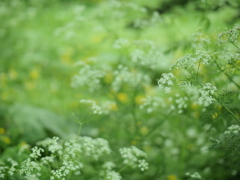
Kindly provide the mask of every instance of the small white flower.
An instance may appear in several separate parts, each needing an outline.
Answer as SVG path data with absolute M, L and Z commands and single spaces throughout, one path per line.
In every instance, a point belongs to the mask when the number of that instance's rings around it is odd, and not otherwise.
M 201 105 L 207 106 L 211 104 L 214 100 L 213 96 L 214 94 L 217 90 L 218 89 L 214 86 L 210 84 L 212 83 L 206 83 L 205 86 L 204 86 L 200 89 L 198 91 L 200 95 L 200 97 L 198 99 L 198 103 Z
M 173 81 L 171 81 L 175 78 L 173 74 L 171 73 L 164 73 L 163 75 L 162 73 L 162 77 L 158 80 L 158 85 L 160 89 L 164 89 L 165 91 L 165 93 L 170 93 L 171 91 L 170 85 L 171 86 L 173 85 Z
M 141 171 L 147 170 L 148 168 L 148 163 L 144 160 L 138 160 L 138 164 L 139 162 L 138 167 L 139 167 Z

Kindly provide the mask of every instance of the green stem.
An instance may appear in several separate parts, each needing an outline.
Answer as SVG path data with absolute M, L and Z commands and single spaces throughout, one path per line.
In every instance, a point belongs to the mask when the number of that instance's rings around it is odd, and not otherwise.
M 224 103 L 219 100 L 214 96 L 213 96 L 215 100 L 221 104 L 232 116 L 236 119 L 238 123 L 240 123 L 240 119 L 226 106 L 225 107 Z
M 128 165 L 123 166 L 118 172 L 119 172 L 119 173 L 123 171 Z
M 240 49 L 234 42 L 231 42 L 239 51 Z
M 214 99 L 218 102 L 231 114 L 238 122 L 239 124 L 240 122 L 240 121 L 236 115 L 227 107 L 224 105 L 224 103 L 217 99 L 216 96 L 213 95 Z M 196 79 L 196 83 L 198 84 L 202 87 L 203 87 L 201 83 L 199 83 Z
M 223 104 L 221 105 L 230 113 L 231 113 L 238 122 L 240 125 L 240 121 L 234 113 L 227 107 Z
M 231 77 L 221 69 L 220 65 L 216 62 L 216 60 L 213 61 L 217 67 L 223 74 L 227 76 L 227 77 L 234 85 L 238 87 L 238 89 L 240 89 L 240 85 L 237 84 L 232 78 L 233 77 Z M 212 56 L 211 58 L 213 59 Z
M 196 74 L 195 80 L 197 81 L 200 67 L 201 61 L 199 61 L 199 62 Z
M 80 136 L 83 123 L 79 122 L 79 127 L 77 135 L 79 135 L 76 137 L 79 137 Z

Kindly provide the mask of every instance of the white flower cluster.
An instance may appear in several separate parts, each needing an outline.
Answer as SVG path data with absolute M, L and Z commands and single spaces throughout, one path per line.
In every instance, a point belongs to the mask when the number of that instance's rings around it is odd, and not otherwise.
M 92 108 L 94 114 L 99 114 L 99 115 L 103 114 L 103 111 L 101 107 L 97 105 L 95 101 L 91 100 L 87 100 L 83 99 L 79 101 L 82 103 L 91 104 L 91 108 Z
M 138 62 L 142 60 L 144 56 L 144 52 L 142 50 L 136 49 L 129 55 L 131 56 L 131 60 L 134 62 Z
M 158 85 L 160 89 L 164 89 L 165 91 L 165 93 L 169 93 L 171 92 L 171 88 L 169 88 L 173 85 L 173 81 L 172 80 L 176 77 L 171 73 L 165 73 L 161 75 L 163 76 L 158 80 Z
M 2 162 L 0 162 L 0 178 L 5 178 L 5 174 L 8 168 L 9 170 L 9 167 L 4 164 L 6 163 Z
M 193 71 L 196 64 L 197 63 L 207 64 L 211 61 L 211 57 L 208 52 L 201 50 L 195 50 L 197 51 L 193 54 L 188 54 L 178 59 L 175 64 L 170 68 L 173 69 L 185 69 L 192 72 Z
M 211 104 L 214 99 L 213 96 L 214 94 L 217 90 L 217 88 L 210 83 L 206 83 L 205 86 L 204 86 L 200 89 L 198 91 L 200 95 L 200 97 L 198 99 L 198 103 L 201 105 L 207 106 Z
M 34 179 L 38 180 L 41 175 L 42 175 L 41 172 L 41 167 L 40 163 L 36 162 L 35 161 L 30 159 L 29 157 L 28 159 L 22 162 L 21 165 L 20 169 L 19 171 L 20 175 L 24 175 L 24 176 L 27 180 L 31 180 Z
M 146 153 L 145 153 L 136 147 L 134 146 L 133 146 L 129 148 L 123 148 L 119 149 L 121 155 L 124 160 L 123 162 L 124 164 L 135 168 L 136 166 L 140 168 L 141 171 L 143 171 L 147 169 L 148 169 L 148 164 L 144 159 L 140 159 L 138 158 L 142 158 L 146 157 Z
M 83 144 L 82 149 L 83 153 L 87 156 L 89 156 L 96 160 L 98 160 L 98 158 L 106 154 L 110 154 L 111 150 L 110 148 L 107 140 L 100 138 L 92 139 L 94 138 L 88 137 L 81 137 L 80 140 L 82 143 Z
M 225 135 L 236 134 L 238 134 L 240 131 L 240 126 L 238 125 L 230 125 L 232 126 L 228 127 L 228 130 L 224 132 Z
M 75 172 L 79 172 L 79 169 L 83 167 L 83 165 L 79 162 L 74 161 L 70 160 L 66 160 L 62 162 L 62 166 L 61 166 L 57 169 L 56 170 L 52 170 L 51 173 L 52 174 L 50 178 L 50 180 L 59 179 L 65 179 L 65 177 L 67 177 L 70 173 Z
M 202 33 L 200 32 L 196 32 L 198 33 L 194 33 L 192 36 L 193 43 L 192 44 L 192 48 L 195 49 L 200 49 L 210 44 L 211 42 L 209 38 L 210 37 L 208 37 Z
M 146 109 L 146 112 L 149 114 L 157 110 L 158 110 L 159 106 L 163 107 L 165 104 L 163 100 L 163 99 L 157 97 L 151 96 L 147 96 L 146 98 L 142 99 L 142 104 L 140 105 L 140 109 Z
M 114 75 L 115 77 L 113 83 L 111 84 L 112 88 L 114 91 L 118 91 L 124 84 L 127 84 L 134 87 L 138 86 L 141 82 L 142 86 L 145 83 L 149 83 L 150 81 L 150 80 L 149 76 L 140 72 L 135 71 L 131 71 L 126 67 L 122 66 L 124 65 L 119 65 L 117 70 L 114 71 Z
M 17 175 L 23 179 L 32 180 L 39 180 L 45 178 L 52 180 L 59 179 L 65 180 L 71 177 L 76 176 L 80 176 L 83 168 L 88 165 L 88 162 L 98 161 L 102 157 L 106 158 L 106 155 L 110 155 L 111 151 L 107 140 L 100 138 L 94 139 L 90 137 L 77 137 L 76 139 L 64 140 L 60 140 L 57 136 L 52 138 L 48 138 L 42 141 L 39 141 L 36 146 L 31 149 L 31 153 L 27 159 L 22 162 L 19 166 L 17 162 L 10 158 L 6 160 L 9 163 L 0 162 L 0 179 L 4 178 L 8 175 L 12 176 Z M 124 160 L 124 164 L 136 167 L 139 167 L 141 171 L 148 169 L 148 164 L 143 158 L 147 156 L 144 152 L 135 147 L 125 148 L 120 149 L 120 153 Z M 112 180 L 120 180 L 122 179 L 121 175 L 117 172 L 113 170 L 116 166 L 112 161 L 106 161 L 102 166 L 103 170 L 99 174 L 103 179 Z M 45 152 L 44 154 L 41 152 Z M 82 161 L 84 163 L 84 167 Z
M 157 11 L 154 11 L 152 14 L 151 18 L 148 20 L 140 18 L 135 19 L 134 23 L 133 24 L 134 27 L 137 28 L 145 28 L 151 26 L 153 26 L 158 23 L 162 22 L 162 19 L 160 15 Z M 142 8 L 142 12 L 146 12 L 147 10 L 144 8 Z
M 135 63 L 137 63 L 143 66 L 149 67 L 149 68 L 153 69 L 158 67 L 157 65 L 163 60 L 163 56 L 162 52 L 159 51 L 154 49 L 149 50 L 148 52 L 144 52 L 144 51 L 139 49 L 135 49 L 132 53 L 130 53 L 131 60 Z
M 224 55 L 220 55 L 219 58 L 221 59 L 225 59 L 226 61 L 226 65 L 221 67 L 221 70 L 225 73 L 232 76 L 233 75 L 240 69 L 240 64 L 238 63 L 240 60 L 240 54 L 235 52 L 226 52 L 228 53 L 224 53 Z
M 41 163 L 44 165 L 48 165 L 54 162 L 54 157 L 50 156 L 46 156 L 41 158 Z
M 111 170 L 117 166 L 111 161 L 106 161 L 108 162 L 105 162 L 102 166 L 104 170 L 102 173 L 102 176 L 106 177 L 102 179 L 113 180 L 120 180 L 122 179 L 121 175 L 117 172 L 116 172 L 113 170 Z
M 235 62 L 240 60 L 240 54 L 239 53 L 229 52 L 223 57 L 225 58 L 227 63 L 230 64 L 236 63 Z
M 147 164 L 146 160 L 142 159 L 140 160 L 138 160 L 138 166 L 142 172 L 143 171 L 144 171 L 148 169 L 148 162 Z
M 177 105 L 176 106 L 178 110 L 179 115 L 180 114 L 184 111 L 182 110 L 187 108 L 187 106 L 188 97 L 185 97 L 187 96 L 182 97 L 178 94 L 176 94 L 176 97 L 175 102 Z
M 189 67 L 193 67 L 195 65 L 196 61 L 195 57 L 194 59 L 192 55 L 193 54 L 188 54 L 178 59 L 175 64 L 170 68 L 173 69 L 189 69 Z
M 0 162 L 0 179 L 5 177 L 6 172 L 11 176 L 13 175 L 16 170 L 16 166 L 18 166 L 18 163 L 11 158 L 8 158 L 7 160 L 11 165 L 11 167 L 6 166 L 4 162 Z
M 41 157 L 41 152 L 45 152 L 44 151 L 43 149 L 36 146 L 32 148 L 32 153 L 30 155 L 31 158 L 35 159 L 39 157 Z
M 8 158 L 7 161 L 11 163 L 11 167 L 9 169 L 8 174 L 12 176 L 16 170 L 15 166 L 18 166 L 18 163 L 11 158 Z
M 89 91 L 93 92 L 101 87 L 100 79 L 103 77 L 104 77 L 105 73 L 102 71 L 97 69 L 93 69 L 90 65 L 84 64 L 77 75 L 73 76 L 71 84 L 74 88 L 81 87 L 88 87 L 89 89 Z
M 111 170 L 107 170 L 109 171 L 106 171 L 106 180 L 121 180 L 122 178 L 119 173 Z
M 120 38 L 116 40 L 115 41 L 113 45 L 113 48 L 116 49 L 121 49 L 122 48 L 129 43 L 128 39 Z
M 136 65 L 139 65 L 153 69 L 154 69 L 158 68 L 161 63 L 162 66 L 163 58 L 164 58 L 163 54 L 156 45 L 153 41 L 147 40 L 137 40 L 132 43 L 138 47 L 131 51 L 130 55 L 131 61 L 138 64 Z
M 235 43 L 237 40 L 239 36 L 240 30 L 240 24 L 236 24 L 233 29 L 231 29 L 227 31 L 225 31 L 219 34 L 217 38 L 217 43 L 218 45 L 223 44 L 228 42 Z
M 109 170 L 113 170 L 111 169 L 117 166 L 111 161 L 109 161 L 105 162 L 102 166 L 103 168 Z
M 188 172 L 184 175 L 191 177 L 193 179 L 202 179 L 201 175 L 197 172 L 191 174 L 191 173 Z
M 196 58 L 198 63 L 199 61 L 202 62 L 204 64 L 208 64 L 209 62 L 210 60 L 211 62 L 211 55 L 210 57 L 209 53 L 205 52 L 207 51 L 197 50 L 195 54 L 197 57 Z
M 43 147 L 48 149 L 48 151 L 50 151 L 52 153 L 56 153 L 60 155 L 62 154 L 62 150 L 63 148 L 58 142 L 59 138 L 58 137 L 54 137 L 52 138 L 48 138 L 44 140 L 37 142 L 38 147 L 39 146 L 43 146 Z
M 59 157 L 62 161 L 61 165 L 56 169 L 51 170 L 51 175 L 50 179 L 52 180 L 56 178 L 60 178 L 64 179 L 69 173 L 74 172 L 78 172 L 82 167 L 82 163 L 77 160 L 73 160 L 82 152 L 81 147 L 82 146 L 75 141 L 76 140 L 71 140 L 67 141 L 62 144 L 58 142 L 59 138 L 57 137 L 53 137 L 52 139 L 48 138 L 44 140 L 37 143 L 38 145 L 42 146 L 52 153 L 50 156 L 46 156 L 41 158 L 40 160 L 40 164 L 43 165 L 50 165 L 56 161 L 55 157 Z M 40 149 L 42 148 L 34 148 L 33 150 L 34 154 L 35 155 L 31 157 L 36 157 L 34 156 L 39 155 L 40 151 L 44 151 Z

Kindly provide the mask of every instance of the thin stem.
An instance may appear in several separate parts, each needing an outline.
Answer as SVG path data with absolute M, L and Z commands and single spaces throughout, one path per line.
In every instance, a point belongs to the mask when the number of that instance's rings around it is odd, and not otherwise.
M 119 172 L 119 173 L 123 171 L 128 165 L 123 166 L 118 172 Z
M 214 96 L 213 96 L 215 100 L 221 104 L 232 116 L 236 119 L 238 123 L 240 123 L 240 119 L 226 106 L 225 107 L 224 103 L 219 100 Z
M 231 113 L 238 122 L 239 124 L 240 122 L 240 121 L 234 113 L 227 107 L 223 104 L 221 105 L 230 113 Z
M 238 87 L 238 89 L 240 89 L 240 85 L 237 84 L 232 78 L 233 77 L 231 77 L 221 69 L 220 65 L 214 60 L 213 62 L 214 62 L 217 67 L 223 74 L 227 76 L 227 77 L 234 85 Z
M 227 107 L 225 106 L 223 102 L 222 102 L 217 98 L 215 98 L 217 97 L 213 95 L 214 99 L 218 102 L 231 114 L 238 122 L 239 124 L 240 122 L 240 121 L 238 117 Z M 202 87 L 203 87 L 202 84 L 200 84 L 196 79 L 196 83 L 200 85 Z
M 76 137 L 79 137 L 80 136 L 83 123 L 79 122 L 79 127 L 77 135 L 79 135 Z
M 231 42 L 239 51 L 240 49 L 234 42 Z
M 200 60 L 199 62 L 196 74 L 195 80 L 199 79 L 198 78 L 199 71 L 201 62 Z

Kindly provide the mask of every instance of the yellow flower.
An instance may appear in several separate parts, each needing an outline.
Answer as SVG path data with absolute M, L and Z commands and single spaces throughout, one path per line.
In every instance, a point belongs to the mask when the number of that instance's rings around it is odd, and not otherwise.
M 218 117 L 218 113 L 216 111 L 213 115 L 212 113 L 212 119 L 214 119 Z
M 4 128 L 0 128 L 0 134 L 4 134 L 5 133 L 5 129 Z
M 115 104 L 111 104 L 109 108 L 109 109 L 113 111 L 117 111 L 118 109 L 117 105 Z
M 149 131 L 147 127 L 141 127 L 140 131 L 142 135 L 146 135 L 148 132 Z
M 138 104 L 142 104 L 143 102 L 142 101 L 145 97 L 140 95 L 138 96 L 136 96 L 135 99 L 135 103 Z
M 137 144 L 137 141 L 131 141 L 131 145 L 133 145 L 133 146 Z
M 177 180 L 177 177 L 174 175 L 170 175 L 166 178 L 168 178 L 168 180 Z
M 113 81 L 113 77 L 111 73 L 107 73 L 105 77 L 104 76 L 104 81 L 109 84 Z
M 191 105 L 191 109 L 195 110 L 196 109 L 200 106 L 199 105 L 195 103 L 192 103 Z
M 118 100 L 123 103 L 126 103 L 128 101 L 128 97 L 127 94 L 123 93 L 118 93 L 117 96 Z
M 6 144 L 10 144 L 11 141 L 9 137 L 5 136 L 0 138 L 2 139 L 1 140 Z
M 33 69 L 29 74 L 29 75 L 31 79 L 35 80 L 39 78 L 39 71 L 37 69 Z

